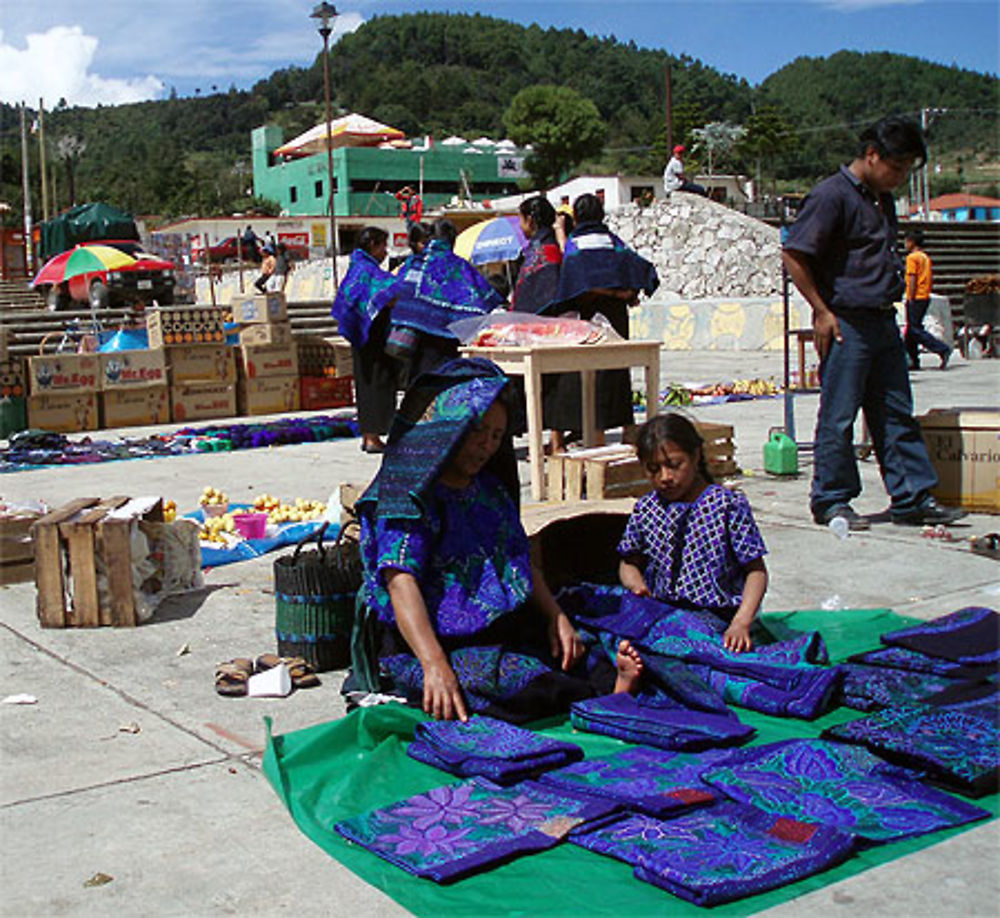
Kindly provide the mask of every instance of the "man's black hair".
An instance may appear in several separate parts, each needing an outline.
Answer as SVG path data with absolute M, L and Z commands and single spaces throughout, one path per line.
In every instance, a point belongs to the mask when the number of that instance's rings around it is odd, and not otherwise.
M 577 225 L 588 222 L 603 222 L 605 215 L 603 204 L 595 194 L 585 193 L 577 197 L 573 203 L 573 214 Z
M 906 231 L 905 235 L 905 239 L 910 240 L 918 247 L 922 247 L 924 244 L 924 232 L 919 229 L 911 229 Z
M 926 143 L 920 127 L 916 122 L 903 116 L 893 115 L 881 119 L 863 131 L 859 137 L 858 156 L 864 157 L 869 148 L 874 148 L 881 158 L 895 158 L 914 157 L 914 166 L 919 167 L 926 163 L 927 153 Z

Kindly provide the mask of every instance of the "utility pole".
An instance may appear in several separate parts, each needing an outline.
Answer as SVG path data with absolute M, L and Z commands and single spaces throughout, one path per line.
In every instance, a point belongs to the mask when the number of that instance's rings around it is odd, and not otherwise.
M 921 206 L 922 216 L 926 222 L 929 218 L 929 202 L 930 198 L 929 193 L 929 146 L 927 156 L 921 170 L 923 181 L 923 198 Z M 926 144 L 928 121 L 928 108 L 921 108 L 921 128 L 925 143 Z
M 48 184 L 48 173 L 46 165 L 46 151 L 44 121 L 44 100 L 40 97 L 38 118 L 39 128 L 38 142 L 39 146 L 39 167 L 41 175 L 42 219 L 46 221 L 54 214 L 54 207 L 50 209 L 50 198 Z
M 30 275 L 34 273 L 35 261 L 32 237 L 32 222 L 30 198 L 27 130 L 26 119 L 26 107 L 24 102 L 21 102 L 20 109 L 21 147 L 22 153 L 22 183 L 23 205 L 24 237 L 26 264 Z
M 670 64 L 667 63 L 665 73 L 666 137 L 666 147 L 668 161 L 672 154 L 673 146 L 672 91 L 672 77 Z

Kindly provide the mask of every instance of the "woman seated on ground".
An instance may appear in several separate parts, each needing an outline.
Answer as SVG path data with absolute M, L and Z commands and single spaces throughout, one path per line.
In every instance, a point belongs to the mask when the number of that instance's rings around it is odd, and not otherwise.
M 619 653 L 619 675 L 602 649 L 588 650 L 532 565 L 527 537 L 518 516 L 518 482 L 509 433 L 508 380 L 490 361 L 456 359 L 419 378 L 407 394 L 395 420 L 379 475 L 358 503 L 361 520 L 366 602 L 381 624 L 378 640 L 380 671 L 393 682 L 386 690 L 402 694 L 435 718 L 465 720 L 472 711 L 520 722 L 567 710 L 572 701 L 598 694 L 633 689 L 637 679 L 633 657 Z

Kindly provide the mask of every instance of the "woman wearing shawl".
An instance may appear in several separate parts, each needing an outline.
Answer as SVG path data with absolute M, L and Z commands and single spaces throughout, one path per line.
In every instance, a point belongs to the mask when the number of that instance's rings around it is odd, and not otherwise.
M 519 210 L 521 228 L 529 242 L 513 293 L 512 300 L 513 308 L 521 312 L 537 313 L 553 300 L 557 291 L 562 254 L 554 229 L 556 213 L 550 202 L 544 197 L 540 195 L 522 201 Z
M 633 251 L 604 224 L 604 210 L 601 201 L 594 194 L 582 194 L 573 203 L 575 227 L 567 239 L 556 295 L 543 311 L 548 315 L 559 315 L 576 312 L 584 319 L 592 319 L 597 312 L 603 314 L 622 338 L 628 339 L 628 307 L 636 302 L 640 290 L 648 295 L 658 287 L 659 281 L 653 265 Z M 547 387 L 543 403 L 543 423 L 554 432 L 552 449 L 560 451 L 564 443 L 560 432 L 582 430 L 580 381 L 578 374 L 560 374 Z M 600 431 L 633 423 L 630 375 L 628 370 L 598 371 L 596 383 L 596 426 Z
M 508 427 L 507 378 L 490 361 L 457 359 L 420 378 L 408 392 L 394 422 L 380 473 L 358 503 L 362 526 L 361 547 L 365 572 L 363 597 L 382 627 L 377 643 L 381 672 L 394 683 L 388 690 L 403 694 L 436 718 L 465 720 L 472 711 L 519 722 L 568 709 L 570 702 L 619 688 L 608 656 L 599 650 L 589 652 L 531 563 L 528 542 L 517 508 L 518 483 Z
M 393 315 L 393 334 L 399 328 L 412 330 L 413 335 L 410 344 L 412 351 L 409 361 L 409 376 L 410 380 L 458 355 L 458 341 L 448 329 L 449 324 L 458 320 L 488 313 L 503 305 L 504 301 L 483 276 L 469 263 L 452 252 L 456 234 L 454 225 L 446 219 L 439 219 L 433 224 L 431 238 L 423 252 L 413 256 L 404 263 L 394 284 L 376 296 L 377 303 L 386 304 L 394 300 Z
M 380 453 L 385 449 L 381 436 L 388 432 L 395 408 L 395 399 L 399 366 L 385 351 L 391 303 L 376 303 L 376 294 L 392 285 L 396 278 L 379 267 L 387 254 L 388 233 L 377 227 L 367 227 L 361 233 L 358 246 L 352 254 L 349 266 L 333 302 L 332 315 L 337 319 L 339 332 L 351 343 L 359 424 L 362 432 L 361 450 L 370 453 Z

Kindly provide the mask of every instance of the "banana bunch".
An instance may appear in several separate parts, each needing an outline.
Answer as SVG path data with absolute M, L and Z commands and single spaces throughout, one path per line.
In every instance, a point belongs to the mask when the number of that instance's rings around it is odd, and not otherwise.
M 733 394 L 768 395 L 776 394 L 778 390 L 776 385 L 772 381 L 756 378 L 754 379 L 738 379 L 733 381 L 732 390 Z

